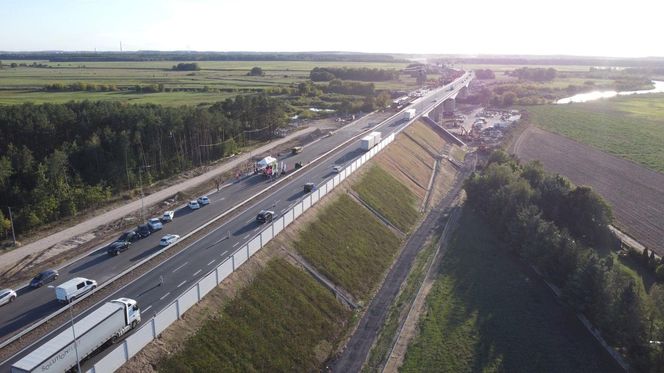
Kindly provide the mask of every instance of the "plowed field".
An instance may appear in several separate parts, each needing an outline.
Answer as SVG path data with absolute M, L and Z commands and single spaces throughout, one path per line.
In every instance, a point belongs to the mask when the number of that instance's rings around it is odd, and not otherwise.
M 547 171 L 558 173 L 567 177 L 575 184 L 591 186 L 612 205 L 616 225 L 659 255 L 664 255 L 664 175 L 647 169 L 629 161 L 609 155 L 596 149 L 561 136 L 531 126 L 524 131 L 511 150 L 523 161 L 540 160 Z

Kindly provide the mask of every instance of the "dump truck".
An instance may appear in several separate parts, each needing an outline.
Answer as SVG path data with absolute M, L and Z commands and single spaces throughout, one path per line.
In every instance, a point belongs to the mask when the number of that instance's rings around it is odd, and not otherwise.
M 78 361 L 83 360 L 104 345 L 109 341 L 115 342 L 128 331 L 135 328 L 141 322 L 140 310 L 135 300 L 124 298 L 120 298 L 106 303 L 74 324 L 58 334 L 12 365 L 11 373 L 38 372 L 64 372 L 76 366 Z M 74 335 L 76 339 L 77 349 L 74 343 Z
M 371 133 L 361 139 L 361 149 L 366 151 L 372 148 L 381 141 L 381 133 L 379 132 L 371 132 Z
M 409 121 L 415 118 L 416 113 L 416 109 L 408 109 L 404 111 L 404 115 L 403 119 L 407 121 Z

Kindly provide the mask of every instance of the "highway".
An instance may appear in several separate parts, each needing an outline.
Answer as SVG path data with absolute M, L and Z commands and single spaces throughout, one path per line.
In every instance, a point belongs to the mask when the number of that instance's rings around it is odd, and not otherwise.
M 307 182 L 322 183 L 334 175 L 332 165 L 345 165 L 363 154 L 357 139 L 342 147 L 326 158 L 306 168 L 285 182 L 250 203 L 231 219 L 193 243 L 183 242 L 187 247 L 163 263 L 117 291 L 104 300 L 126 297 L 138 300 L 145 320 L 157 313 L 261 231 L 261 226 L 255 222 L 256 215 L 261 208 L 274 210 L 277 217 L 304 196 L 303 184 Z M 211 203 L 198 210 L 190 210 L 186 207 L 176 210 L 174 222 L 165 224 L 163 230 L 135 243 L 126 251 L 115 257 L 109 257 L 102 247 L 60 271 L 60 278 L 50 285 L 56 285 L 74 277 L 85 277 L 97 280 L 100 284 L 132 265 L 159 250 L 159 238 L 168 233 L 184 235 L 270 185 L 262 175 L 255 175 L 236 183 L 227 185 L 220 191 L 209 195 Z M 53 289 L 45 287 L 33 290 L 22 290 L 15 302 L 0 309 L 0 335 L 9 336 L 57 310 L 61 306 L 55 299 Z M 296 161 L 307 163 L 375 125 L 369 115 L 304 148 L 301 154 L 284 156 L 278 160 L 286 162 L 291 169 Z M 407 108 L 416 108 L 418 115 L 456 92 L 443 87 L 417 100 Z M 378 125 L 374 130 L 382 132 L 383 138 L 406 124 L 398 115 Z M 11 364 L 40 344 L 39 341 L 3 363 L 0 372 L 8 371 Z M 102 352 L 88 362 L 90 364 L 102 356 Z M 77 315 L 81 318 L 92 309 Z M 160 287 L 160 277 L 165 280 Z

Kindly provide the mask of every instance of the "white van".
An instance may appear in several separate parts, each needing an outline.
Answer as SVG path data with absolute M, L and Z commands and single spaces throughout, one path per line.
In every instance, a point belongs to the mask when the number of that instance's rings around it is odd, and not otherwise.
M 59 301 L 67 303 L 94 289 L 97 285 L 97 281 L 79 277 L 70 280 L 60 285 L 55 288 L 56 298 Z

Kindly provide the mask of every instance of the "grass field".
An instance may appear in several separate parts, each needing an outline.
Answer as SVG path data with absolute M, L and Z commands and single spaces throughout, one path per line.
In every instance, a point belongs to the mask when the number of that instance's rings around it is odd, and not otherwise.
M 382 168 L 373 164 L 368 171 L 359 182 L 355 183 L 352 188 L 357 192 L 363 201 L 364 201 L 402 231 L 407 232 L 411 229 L 414 223 L 418 220 L 417 197 L 406 187 Z
M 275 259 L 220 312 L 218 317 L 208 320 L 198 332 L 187 341 L 183 350 L 158 364 L 159 372 L 253 372 L 262 371 L 271 372 L 314 371 L 329 357 L 344 332 L 343 326 L 350 316 L 350 311 L 344 308 L 329 291 L 325 289 L 306 273 L 281 259 Z
M 653 170 L 664 173 L 664 95 L 642 95 L 640 96 L 626 96 L 612 99 L 580 104 L 535 106 L 526 108 L 531 114 L 532 122 L 544 129 L 561 134 L 609 153 L 641 164 Z
M 382 224 L 368 211 L 346 195 L 341 195 L 338 199 L 319 212 L 316 220 L 304 228 L 297 240 L 293 244 L 298 251 L 322 273 L 351 293 L 359 299 L 366 300 L 385 270 L 392 262 L 401 242 L 398 237 Z
M 402 63 L 336 62 L 292 61 L 199 61 L 201 70 L 193 72 L 170 70 L 179 61 L 53 63 L 46 61 L 10 61 L 4 60 L 2 65 L 7 65 L 13 62 L 30 64 L 33 62 L 48 65 L 48 68 L 22 67 L 0 69 L 0 104 L 13 104 L 31 101 L 35 103 L 54 102 L 64 102 L 72 100 L 116 100 L 135 102 L 147 102 L 167 105 L 196 104 L 215 102 L 237 94 L 274 88 L 289 87 L 295 84 L 308 80 L 310 71 L 315 67 L 358 67 L 400 69 L 407 65 Z M 202 89 L 206 87 L 224 92 L 218 93 L 190 92 L 170 92 L 155 94 L 144 94 L 120 92 L 69 92 L 51 93 L 42 90 L 45 85 L 56 83 L 70 84 L 78 82 L 101 85 L 115 85 L 121 89 L 141 85 L 163 84 L 166 89 Z M 399 80 L 375 83 L 377 89 L 403 89 L 409 86 L 415 86 L 414 79 L 403 75 Z M 265 76 L 246 76 L 250 69 L 255 66 L 262 67 Z
M 485 225 L 466 210 L 439 270 L 439 277 L 427 299 L 427 312 L 420 320 L 420 333 L 409 348 L 401 372 L 609 372 L 617 371 L 606 355 L 570 313 L 562 309 L 548 289 L 538 281 L 524 274 L 519 266 L 499 248 Z

